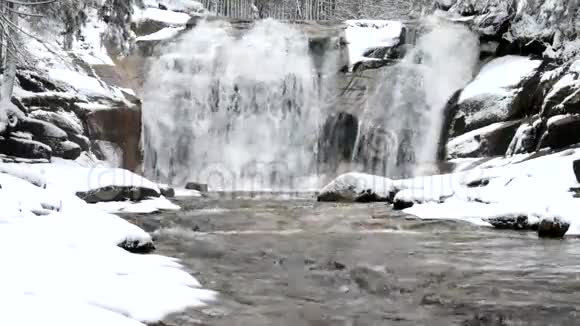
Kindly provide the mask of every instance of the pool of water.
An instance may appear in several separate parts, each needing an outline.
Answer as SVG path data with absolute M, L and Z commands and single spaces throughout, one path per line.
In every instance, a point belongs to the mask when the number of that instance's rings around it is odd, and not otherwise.
M 187 269 L 206 287 L 220 292 L 219 301 L 209 307 L 190 310 L 167 318 L 162 325 L 292 325 L 442 325 L 577 325 L 580 304 L 580 253 L 580 239 L 541 240 L 533 233 L 494 230 L 458 222 L 417 220 L 400 212 L 393 211 L 385 204 L 345 204 L 317 203 L 309 196 L 257 196 L 214 194 L 208 198 L 175 200 L 183 210 L 149 215 L 130 215 L 124 216 L 153 234 L 156 240 L 157 253 L 180 258 Z

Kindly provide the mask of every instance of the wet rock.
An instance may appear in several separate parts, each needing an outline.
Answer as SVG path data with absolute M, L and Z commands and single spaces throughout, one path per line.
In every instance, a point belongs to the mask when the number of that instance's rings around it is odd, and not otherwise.
M 560 238 L 564 237 L 570 226 L 570 223 L 559 218 L 545 218 L 540 221 L 538 228 L 538 236 L 541 238 Z
M 201 192 L 208 192 L 208 185 L 195 182 L 188 182 L 185 187 L 185 189 L 190 190 L 195 190 Z
M 40 142 L 28 139 L 20 138 L 10 137 L 5 139 L 0 138 L 0 153 L 12 156 L 28 159 L 43 159 L 50 160 L 52 156 L 52 149 L 48 146 Z
M 117 245 L 120 247 L 132 253 L 141 254 L 146 254 L 150 253 L 155 250 L 155 246 L 152 242 L 148 242 L 144 244 L 139 241 L 133 241 L 125 240 Z
M 175 197 L 175 192 L 174 188 L 168 187 L 160 187 L 160 191 L 162 196 L 166 197 L 171 198 Z
M 487 222 L 494 226 L 496 229 L 513 230 L 528 230 L 537 229 L 538 225 L 537 223 L 530 223 L 528 216 L 503 216 L 501 217 L 495 217 L 487 219 Z
M 393 209 L 396 210 L 403 210 L 414 206 L 414 202 L 411 201 L 398 198 L 395 198 L 394 202 L 393 203 Z
M 129 200 L 134 201 L 139 201 L 150 198 L 160 197 L 161 194 L 156 190 L 147 188 L 138 187 L 110 186 L 94 189 L 89 191 L 77 192 L 76 195 L 88 203 L 123 201 Z

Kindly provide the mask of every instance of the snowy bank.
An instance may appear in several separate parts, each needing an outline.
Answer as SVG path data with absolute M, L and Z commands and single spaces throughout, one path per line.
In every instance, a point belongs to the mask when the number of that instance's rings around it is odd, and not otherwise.
M 354 173 L 343 174 L 320 191 L 326 196 L 345 193 L 352 198 L 363 191 L 385 195 L 388 191 L 397 192 L 393 199 L 394 203 L 406 213 L 425 219 L 440 219 L 461 220 L 480 225 L 501 227 L 507 222 L 515 225 L 524 221 L 526 228 L 536 228 L 543 223 L 569 224 L 568 235 L 580 235 L 580 198 L 580 184 L 576 178 L 573 167 L 573 162 L 580 159 L 580 149 L 569 149 L 565 151 L 515 155 L 509 158 L 497 158 L 488 160 L 474 168 L 449 174 L 420 177 L 409 179 L 392 181 L 381 177 Z M 388 180 L 387 187 L 372 180 Z
M 215 292 L 201 289 L 198 281 L 186 272 L 176 260 L 162 256 L 132 254 L 119 246 L 138 251 L 142 247 L 152 246 L 151 236 L 138 227 L 116 216 L 105 213 L 96 207 L 85 203 L 64 187 L 58 189 L 49 180 L 43 188 L 6 173 L 0 173 L 0 202 L 2 206 L 0 218 L 0 258 L 3 262 L 0 271 L 0 302 L 3 312 L 0 316 L 0 325 L 144 325 L 140 322 L 157 322 L 169 314 L 191 307 L 201 306 L 215 299 Z M 33 175 L 33 170 L 21 171 L 21 175 Z

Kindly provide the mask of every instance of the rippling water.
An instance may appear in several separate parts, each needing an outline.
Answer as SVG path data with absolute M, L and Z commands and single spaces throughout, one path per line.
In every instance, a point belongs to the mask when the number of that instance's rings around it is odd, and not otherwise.
M 310 199 L 233 198 L 211 199 L 179 201 L 184 210 L 155 215 L 126 217 L 156 235 L 158 253 L 181 258 L 186 266 L 205 286 L 221 293 L 220 301 L 210 307 L 173 316 L 165 321 L 165 325 L 464 325 L 576 325 L 580 296 L 580 239 L 539 240 L 534 233 L 502 232 L 455 222 L 414 220 L 381 204 L 342 205 L 317 203 Z

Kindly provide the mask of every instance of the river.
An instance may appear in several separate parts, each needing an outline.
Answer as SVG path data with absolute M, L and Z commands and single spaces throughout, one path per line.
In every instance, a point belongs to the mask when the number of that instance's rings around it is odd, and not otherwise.
M 500 231 L 454 221 L 420 220 L 392 210 L 384 204 L 345 204 L 317 203 L 310 194 L 281 196 L 277 195 L 221 194 L 215 193 L 206 198 L 182 199 L 176 200 L 183 210 L 146 215 L 128 215 L 124 217 L 154 234 L 158 253 L 179 258 L 187 269 L 206 287 L 220 292 L 220 299 L 209 307 L 190 310 L 170 317 L 160 325 L 174 326 L 189 325 L 289 325 L 293 326 L 312 325 L 442 325 L 575 325 L 580 305 L 580 297 L 576 292 L 580 287 L 580 239 L 540 240 L 535 233 Z

